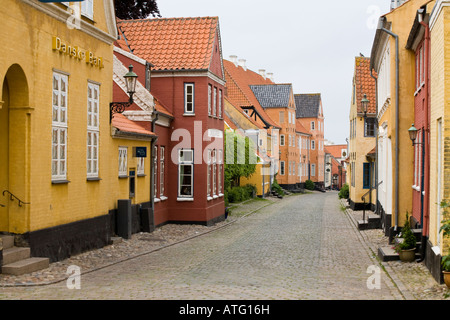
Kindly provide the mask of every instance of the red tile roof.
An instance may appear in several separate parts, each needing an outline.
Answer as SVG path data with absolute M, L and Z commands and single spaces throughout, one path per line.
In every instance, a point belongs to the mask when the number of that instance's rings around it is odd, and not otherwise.
M 213 52 L 213 48 L 217 30 L 219 23 L 218 17 L 199 17 L 195 18 L 166 18 L 131 20 L 118 20 L 119 34 L 121 30 L 125 36 L 125 39 L 121 39 L 118 43 L 123 49 L 129 50 L 127 46 L 131 48 L 134 54 L 148 61 L 154 65 L 153 70 L 205 70 L 209 68 Z
M 344 149 L 346 150 L 347 149 L 347 145 L 345 144 L 343 145 L 327 145 L 326 148 L 332 156 L 338 159 L 342 157 L 342 155 L 341 150 Z
M 370 58 L 364 57 L 355 57 L 355 69 L 354 82 L 356 93 L 357 112 L 362 113 L 364 112 L 362 108 L 361 101 L 366 93 L 367 98 L 370 102 L 368 108 L 368 114 L 376 114 L 376 94 L 375 79 L 371 77 L 370 68 Z M 377 76 L 374 71 L 374 76 Z
M 236 66 L 234 63 L 224 59 L 223 61 L 224 65 L 227 90 L 227 95 L 232 104 L 240 107 L 245 106 L 254 106 L 260 115 L 272 126 L 280 128 L 280 125 L 269 116 L 264 110 L 256 98 L 249 85 L 254 85 L 275 84 L 268 78 L 264 79 L 261 75 L 248 69 L 244 70 L 241 66 Z
M 296 130 L 297 132 L 306 134 L 311 135 L 310 131 L 305 128 L 299 121 L 296 121 Z
M 113 116 L 112 122 L 112 126 L 119 130 L 121 132 L 133 134 L 144 135 L 151 137 L 149 136 L 156 136 L 155 133 L 145 129 L 138 124 L 133 121 L 126 118 L 123 114 L 117 113 Z

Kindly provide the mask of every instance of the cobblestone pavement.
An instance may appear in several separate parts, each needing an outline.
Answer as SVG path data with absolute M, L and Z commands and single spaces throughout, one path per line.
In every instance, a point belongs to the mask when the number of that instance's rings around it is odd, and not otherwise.
M 135 235 L 132 240 L 74 257 L 63 262 L 55 264 L 41 273 L 13 279 L 0 275 L 0 299 L 135 299 L 196 300 L 209 299 L 232 300 L 256 300 L 265 299 L 288 300 L 315 299 L 338 300 L 354 299 L 377 300 L 418 299 L 440 299 L 443 295 L 429 289 L 436 288 L 430 280 L 435 281 L 421 268 L 411 270 L 415 281 L 404 281 L 402 269 L 393 264 L 380 273 L 380 289 L 369 289 L 367 285 L 369 277 L 368 267 L 381 267 L 372 250 L 372 239 L 378 239 L 376 234 L 365 235 L 355 229 L 350 212 L 341 209 L 336 192 L 315 193 L 289 196 L 281 200 L 275 199 L 252 201 L 234 209 L 228 220 L 212 228 L 197 226 L 165 226 L 150 234 Z M 81 290 L 69 290 L 63 276 L 71 263 L 82 267 Z M 7 287 L 13 284 L 46 284 L 53 278 L 56 283 L 39 286 Z

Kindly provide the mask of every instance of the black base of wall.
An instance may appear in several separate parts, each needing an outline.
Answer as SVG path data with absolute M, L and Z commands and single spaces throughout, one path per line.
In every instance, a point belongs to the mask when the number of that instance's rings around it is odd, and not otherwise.
M 190 225 L 198 225 L 210 227 L 225 220 L 226 218 L 225 219 L 226 214 L 225 214 L 208 221 L 200 221 L 202 222 L 196 221 L 177 221 L 175 220 L 167 221 L 156 226 L 158 228 L 168 224 Z
M 432 249 L 432 244 L 428 241 L 426 242 L 425 257 L 425 264 L 430 271 L 430 272 L 433 277 L 438 283 L 442 284 L 444 283 L 442 271 L 441 266 L 441 255 L 439 254 L 437 255 Z
M 350 208 L 354 211 L 361 211 L 365 209 L 365 210 L 369 210 L 374 211 L 376 206 L 370 203 L 356 203 L 350 199 L 348 200 Z
M 101 248 L 111 243 L 110 220 L 110 215 L 105 215 L 94 218 L 45 229 L 31 232 L 15 237 L 20 237 L 23 243 L 28 243 L 31 252 L 31 256 L 38 257 L 48 257 L 50 262 L 54 262 L 66 259 L 74 255 L 87 251 Z
M 380 215 L 381 219 L 382 228 L 384 231 L 385 236 L 389 236 L 392 223 L 391 222 L 391 218 L 392 218 L 390 214 L 386 214 L 386 213 L 380 202 L 378 202 L 377 207 L 376 213 L 379 215 Z

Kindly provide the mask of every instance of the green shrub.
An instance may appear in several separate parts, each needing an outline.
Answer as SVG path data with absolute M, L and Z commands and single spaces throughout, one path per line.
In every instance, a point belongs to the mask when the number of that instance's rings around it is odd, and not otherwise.
M 315 189 L 315 185 L 313 181 L 309 180 L 308 179 L 305 183 L 305 188 L 308 190 L 313 190 Z
M 248 184 L 249 185 L 244 186 L 240 186 L 234 187 L 228 190 L 225 195 L 228 202 L 229 203 L 236 203 L 244 201 L 253 198 L 254 194 L 256 194 L 256 186 Z
M 339 199 L 343 199 L 341 198 L 348 199 L 349 197 L 349 186 L 348 184 L 344 184 L 340 190 L 339 193 Z
M 285 194 L 281 187 L 279 185 L 276 179 L 275 178 L 271 188 L 272 191 L 276 191 L 279 195 L 284 196 Z
M 401 233 L 401 237 L 403 238 L 403 242 L 399 243 L 396 247 L 396 251 L 414 249 L 416 246 L 416 238 L 411 229 L 409 220 L 409 216 L 407 213 L 405 223 Z

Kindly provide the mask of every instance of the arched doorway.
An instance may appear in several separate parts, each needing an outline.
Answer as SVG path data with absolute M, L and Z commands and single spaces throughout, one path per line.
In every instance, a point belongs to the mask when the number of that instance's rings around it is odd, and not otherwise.
M 28 187 L 26 162 L 28 129 L 29 123 L 26 114 L 29 107 L 29 95 L 28 86 L 25 74 L 19 65 L 13 64 L 8 70 L 1 86 L 0 119 L 0 232 L 12 232 L 19 231 L 17 227 L 17 219 L 25 220 L 28 220 L 28 211 L 22 207 L 18 206 L 17 202 L 11 200 L 9 192 L 14 192 L 22 196 L 26 196 L 26 188 Z

